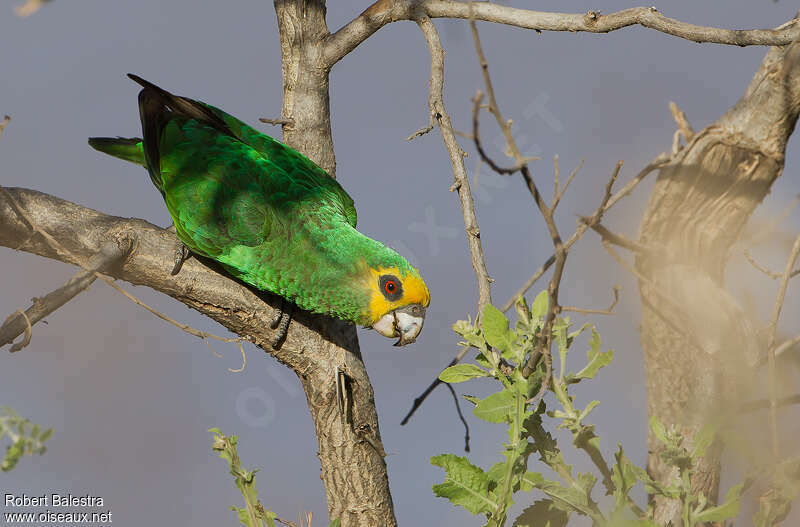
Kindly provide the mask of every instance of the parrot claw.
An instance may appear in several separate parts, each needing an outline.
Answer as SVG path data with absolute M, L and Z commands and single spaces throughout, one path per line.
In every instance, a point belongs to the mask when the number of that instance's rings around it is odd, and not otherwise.
M 187 260 L 191 255 L 189 248 L 181 242 L 179 242 L 179 246 L 176 247 L 174 254 L 174 264 L 170 274 L 174 276 L 180 271 L 185 260 Z
M 291 314 L 289 311 L 287 303 L 283 298 L 275 318 L 270 325 L 270 329 L 277 329 L 277 332 L 271 343 L 273 350 L 279 350 L 286 337 L 288 332 L 288 328 L 291 321 Z

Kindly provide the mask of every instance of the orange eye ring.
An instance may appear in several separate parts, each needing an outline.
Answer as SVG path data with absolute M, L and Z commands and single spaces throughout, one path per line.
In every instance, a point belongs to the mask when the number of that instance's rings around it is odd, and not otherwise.
M 393 302 L 399 301 L 403 295 L 403 285 L 401 281 L 397 276 L 389 274 L 381 276 L 379 280 L 379 290 L 388 301 Z

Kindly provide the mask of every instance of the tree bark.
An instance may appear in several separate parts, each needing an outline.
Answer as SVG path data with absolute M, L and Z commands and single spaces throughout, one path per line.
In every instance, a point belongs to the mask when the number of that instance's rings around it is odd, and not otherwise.
M 793 131 L 800 107 L 800 44 L 770 49 L 742 99 L 712 125 L 693 136 L 667 167 L 662 168 L 640 227 L 640 243 L 662 257 L 639 255 L 636 264 L 646 280 L 639 280 L 642 305 L 641 340 L 644 352 L 649 413 L 667 424 L 674 424 L 690 440 L 708 419 L 731 407 L 745 386 L 744 379 L 758 355 L 766 353 L 744 313 L 724 287 L 724 273 L 730 250 L 757 205 L 761 202 L 783 170 L 786 144 Z M 698 490 L 716 501 L 719 483 L 721 444 L 715 444 L 701 462 L 693 482 Z M 650 433 L 648 469 L 657 480 L 667 483 L 675 474 L 661 461 L 661 444 Z M 675 501 L 656 499 L 655 520 L 664 526 L 670 520 L 679 525 L 679 507 Z
M 329 327 L 347 346 L 337 346 L 319 335 L 316 344 L 322 353 L 312 366 L 321 375 L 306 377 L 307 367 L 293 368 L 302 381 L 315 425 L 324 484 L 331 518 L 340 518 L 343 526 L 396 526 L 374 399 L 373 390 L 360 354 L 354 326 L 337 323 Z M 283 89 L 282 118 L 289 122 L 284 127 L 284 142 L 306 155 L 335 177 L 335 158 L 331 131 L 329 93 L 329 68 L 322 63 L 322 42 L 328 35 L 325 2 L 320 0 L 275 0 L 275 6 L 281 42 Z M 349 425 L 337 407 L 335 385 L 337 367 L 345 372 L 352 390 L 353 419 Z

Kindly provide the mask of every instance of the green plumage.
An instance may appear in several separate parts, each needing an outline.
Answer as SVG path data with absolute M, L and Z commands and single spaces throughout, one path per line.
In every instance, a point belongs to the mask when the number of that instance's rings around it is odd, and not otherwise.
M 351 198 L 337 182 L 305 156 L 210 105 L 173 95 L 141 79 L 131 77 L 144 86 L 139 98 L 144 139 L 122 139 L 92 138 L 89 145 L 105 153 L 146 166 L 153 182 L 163 196 L 181 241 L 192 251 L 218 261 L 233 275 L 256 288 L 276 293 L 315 313 L 324 313 L 356 323 L 369 325 L 366 313 L 371 293 L 364 283 L 369 269 L 396 268 L 414 277 L 419 275 L 398 253 L 356 231 L 356 212 Z

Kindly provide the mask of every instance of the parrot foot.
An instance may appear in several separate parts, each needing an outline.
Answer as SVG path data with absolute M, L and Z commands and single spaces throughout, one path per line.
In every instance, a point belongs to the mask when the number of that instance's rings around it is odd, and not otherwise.
M 277 329 L 277 332 L 271 343 L 273 350 L 279 350 L 288 333 L 288 328 L 291 321 L 291 314 L 289 310 L 289 307 L 285 299 L 282 299 L 277 315 L 270 325 L 270 329 Z
M 181 269 L 183 264 L 191 255 L 189 248 L 180 241 L 179 244 L 176 248 L 174 254 L 174 264 L 170 274 L 174 276 L 178 274 Z

